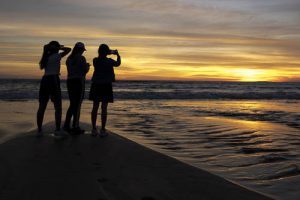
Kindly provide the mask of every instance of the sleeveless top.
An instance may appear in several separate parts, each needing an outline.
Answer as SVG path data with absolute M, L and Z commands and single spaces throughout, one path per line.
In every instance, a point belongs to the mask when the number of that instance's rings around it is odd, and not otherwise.
M 61 58 L 61 55 L 58 53 L 54 53 L 56 54 L 53 54 L 49 56 L 47 64 L 45 68 L 45 72 L 44 75 L 60 75 Z

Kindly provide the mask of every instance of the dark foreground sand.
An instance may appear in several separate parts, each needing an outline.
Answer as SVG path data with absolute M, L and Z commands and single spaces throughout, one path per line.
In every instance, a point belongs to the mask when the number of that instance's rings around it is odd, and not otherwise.
M 0 200 L 10 199 L 23 200 L 98 200 L 102 199 L 125 200 L 129 199 L 144 200 L 167 200 L 171 199 L 180 200 L 220 199 L 241 200 L 271 199 L 260 194 L 250 191 L 207 172 L 193 167 L 139 145 L 115 134 L 111 134 L 106 138 L 93 137 L 89 135 L 84 135 L 76 137 L 71 137 L 65 140 L 57 140 L 48 135 L 40 139 L 35 138 L 33 132 L 6 142 L 0 145 Z M 52 127 L 48 125 L 49 131 Z

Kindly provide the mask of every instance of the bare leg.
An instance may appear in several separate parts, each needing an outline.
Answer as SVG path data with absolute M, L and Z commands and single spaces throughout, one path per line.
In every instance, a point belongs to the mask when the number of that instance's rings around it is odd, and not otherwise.
M 92 125 L 93 129 L 96 130 L 96 123 L 98 110 L 99 106 L 99 102 L 94 101 L 93 104 L 93 108 L 91 113 L 91 117 Z
M 76 115 L 75 115 L 74 113 L 75 127 L 79 127 L 80 116 L 81 110 L 81 106 L 83 101 L 85 90 L 84 80 L 81 85 L 81 90 L 80 97 L 77 104 Z M 75 117 L 76 116 L 76 119 Z
M 72 116 L 72 111 L 71 102 L 70 105 L 67 111 L 66 116 L 65 123 L 64 124 L 64 128 L 68 129 L 69 127 L 70 129 L 70 123 Z
M 102 102 L 101 107 L 102 112 L 101 113 L 102 130 L 105 130 L 107 119 L 107 111 L 108 103 L 106 102 Z
M 39 104 L 39 107 L 37 113 L 37 120 L 38 132 L 41 132 L 42 131 L 42 127 L 44 116 L 45 111 L 48 103 L 48 101 L 44 102 L 40 102 Z
M 54 102 L 55 114 L 56 130 L 60 130 L 61 126 L 62 109 L 62 102 L 60 101 L 56 101 L 58 102 Z
M 79 115 L 81 107 L 81 97 L 79 97 L 81 96 L 77 97 L 72 100 L 73 104 L 72 108 L 73 112 L 73 123 L 72 127 L 74 128 L 78 128 L 79 126 Z
M 80 117 L 81 107 L 81 103 L 80 103 L 77 109 L 77 112 L 75 116 L 74 114 L 74 118 L 75 122 L 73 120 L 73 127 L 81 127 L 79 125 Z M 75 118 L 76 115 L 76 120 Z

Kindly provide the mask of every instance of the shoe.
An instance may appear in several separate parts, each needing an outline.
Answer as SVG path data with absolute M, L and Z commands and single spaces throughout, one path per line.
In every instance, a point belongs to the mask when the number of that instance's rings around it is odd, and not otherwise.
M 100 132 L 99 136 L 101 137 L 105 137 L 109 135 L 108 134 L 105 129 L 101 129 Z
M 91 134 L 92 136 L 96 136 L 100 134 L 99 133 L 97 129 L 92 129 Z
M 44 137 L 42 136 L 44 135 L 42 129 L 41 131 L 37 131 L 36 136 L 38 138 Z
M 68 126 L 64 126 L 63 129 L 64 131 L 70 133 L 71 132 L 71 128 Z
M 85 132 L 85 130 L 83 130 L 79 127 L 75 127 L 77 128 L 72 128 L 70 132 L 71 135 L 78 135 L 86 133 Z
M 69 136 L 65 133 L 65 132 L 60 130 L 56 130 L 54 133 L 55 138 L 65 138 Z

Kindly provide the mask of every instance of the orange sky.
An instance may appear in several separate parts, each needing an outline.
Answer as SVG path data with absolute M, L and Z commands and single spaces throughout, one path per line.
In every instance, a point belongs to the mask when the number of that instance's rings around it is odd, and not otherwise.
M 122 66 L 116 70 L 117 78 L 124 80 L 132 79 L 137 80 L 162 79 L 185 80 L 268 81 L 300 81 L 300 8 L 300 2 L 296 0 L 281 1 L 277 0 L 263 2 L 254 0 L 225 0 L 221 2 L 216 0 L 155 0 L 151 1 L 141 0 L 126 0 L 104 1 L 88 0 L 84 1 L 74 0 L 43 0 L 39 1 L 31 0 L 5 0 L 0 2 L 0 78 L 38 78 L 42 76 L 43 72 L 39 70 L 38 64 L 42 51 L 43 44 L 55 39 L 61 43 L 72 47 L 76 41 L 84 42 L 87 46 L 86 58 L 90 63 L 96 55 L 99 44 L 106 43 L 120 51 L 122 58 Z M 62 77 L 66 77 L 66 70 L 63 59 L 62 72 Z M 87 76 L 93 75 L 91 70 Z

